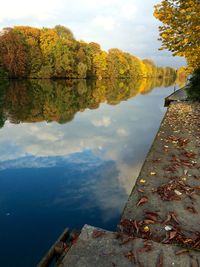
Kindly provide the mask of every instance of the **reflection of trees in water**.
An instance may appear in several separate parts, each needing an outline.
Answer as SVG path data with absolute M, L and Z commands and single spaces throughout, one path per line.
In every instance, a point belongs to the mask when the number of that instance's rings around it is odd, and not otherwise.
M 2 128 L 3 127 L 6 120 L 6 117 L 4 111 L 4 110 L 5 94 L 6 90 L 8 87 L 8 81 L 0 80 L 0 128 Z
M 175 82 L 173 76 L 172 79 L 168 78 L 163 79 L 159 78 L 155 79 L 131 80 L 94 80 L 58 80 L 54 81 L 50 80 L 32 80 L 10 81 L 10 84 L 0 84 L 1 89 L 0 102 L 0 127 L 2 127 L 6 119 L 13 123 L 26 122 L 31 122 L 48 121 L 46 122 L 56 121 L 60 123 L 65 123 L 71 121 L 77 112 L 87 109 L 97 109 L 101 103 L 105 102 L 111 105 L 115 105 L 123 101 L 133 97 L 139 94 L 144 94 L 149 93 L 154 87 L 166 87 L 171 85 Z

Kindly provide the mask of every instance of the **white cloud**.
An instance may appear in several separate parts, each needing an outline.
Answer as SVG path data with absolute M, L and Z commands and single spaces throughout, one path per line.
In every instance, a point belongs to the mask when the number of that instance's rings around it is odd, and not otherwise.
M 31 125 L 30 130 L 30 132 L 35 133 L 39 132 L 40 131 L 39 127 L 35 125 Z
M 98 16 L 94 18 L 93 22 L 96 26 L 103 27 L 103 29 L 109 31 L 113 30 L 116 24 L 116 22 L 114 18 L 110 16 Z
M 137 6 L 132 2 L 129 2 L 125 4 L 122 8 L 122 13 L 121 13 L 123 18 L 127 19 L 131 19 L 135 17 L 136 13 L 138 10 Z
M 11 0 L 6 0 L 8 1 L 3 1 L 1 2 L 0 11 L 0 22 L 7 20 L 19 19 L 28 18 L 34 18 L 40 20 L 44 20 L 52 18 L 55 18 L 57 11 L 61 6 L 63 1 L 61 0 L 41 0 L 43 1 L 37 0 L 32 1 L 22 0 L 17 0 L 19 1 Z
M 135 31 L 139 33 L 143 33 L 147 30 L 146 29 L 145 25 L 139 25 L 135 26 Z
M 37 138 L 37 140 L 48 142 L 54 142 L 58 141 L 62 139 L 64 135 L 63 133 L 59 131 L 55 132 L 51 132 L 51 128 L 50 130 L 47 126 L 46 130 L 40 130 L 42 129 L 35 125 L 31 125 L 29 132 L 29 134 L 33 136 L 33 138 Z M 47 125 L 48 127 L 48 124 Z
M 40 133 L 40 135 L 38 135 L 38 140 L 52 142 L 58 141 L 60 139 L 59 136 L 56 136 L 52 134 L 48 133 Z
M 121 161 L 121 162 L 118 163 L 118 168 L 120 171 L 120 173 L 118 177 L 119 182 L 121 185 L 126 191 L 127 195 L 129 195 L 130 194 L 133 187 L 139 174 L 143 162 L 142 161 L 136 162 L 138 163 L 133 163 L 131 166 L 129 163 L 129 165 Z
M 93 120 L 92 123 L 95 127 L 108 127 L 111 123 L 111 119 L 108 117 L 104 117 L 100 120 Z
M 93 1 L 89 0 L 84 0 L 84 5 L 87 5 L 87 7 L 98 9 L 103 7 L 103 8 L 111 6 L 112 7 L 122 3 L 122 1 L 120 0 L 91 0 Z
M 117 129 L 117 134 L 121 137 L 125 137 L 129 136 L 129 134 L 126 129 L 122 128 L 118 128 L 120 129 Z

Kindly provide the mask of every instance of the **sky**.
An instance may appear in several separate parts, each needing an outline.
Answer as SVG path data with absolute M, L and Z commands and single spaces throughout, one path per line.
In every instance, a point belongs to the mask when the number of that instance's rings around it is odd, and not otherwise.
M 97 0 L 36 0 L 32 1 L 24 0 L 7 0 L 1 2 L 0 13 L 0 28 L 17 25 L 27 25 L 37 27 L 53 27 L 59 24 L 63 25 L 71 29 L 77 40 L 83 40 L 87 42 L 96 42 L 100 44 L 103 50 L 107 50 L 111 48 L 118 48 L 141 58 L 149 58 L 155 61 L 158 66 L 167 66 L 178 67 L 186 64 L 184 58 L 172 57 L 170 52 L 158 50 L 161 44 L 158 40 L 159 36 L 158 30 L 159 22 L 153 16 L 153 6 L 159 2 L 159 0 Z

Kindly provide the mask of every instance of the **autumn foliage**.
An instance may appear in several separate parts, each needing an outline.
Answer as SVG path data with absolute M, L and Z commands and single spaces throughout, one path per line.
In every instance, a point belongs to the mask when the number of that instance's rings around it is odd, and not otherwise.
M 108 52 L 102 51 L 100 45 L 94 42 L 88 43 L 81 41 L 77 41 L 74 37 L 72 32 L 66 27 L 58 25 L 53 28 L 44 28 L 40 29 L 27 26 L 18 26 L 11 28 L 5 28 L 0 34 L 0 77 L 21 78 L 25 77 L 30 78 L 84 78 L 92 78 L 96 79 L 111 78 L 128 78 L 151 77 L 176 76 L 176 71 L 172 68 L 159 68 L 150 60 L 142 60 L 128 53 L 122 51 L 116 48 L 110 49 Z
M 200 68 L 200 5 L 200 0 L 162 0 L 161 3 L 155 6 L 154 16 L 162 22 L 162 26 L 159 27 L 160 35 L 160 40 L 162 41 L 162 45 L 161 49 L 167 49 L 172 52 L 176 56 L 182 56 L 186 58 L 188 65 L 190 71 L 192 72 Z
M 24 38 L 23 38 L 22 34 L 18 33 L 13 30 L 6 30 L 5 34 L 2 35 L 0 39 L 0 53 L 1 61 L 4 67 L 8 72 L 9 76 L 14 77 L 18 77 L 18 76 L 22 77 L 26 75 L 27 59 L 27 49 Z

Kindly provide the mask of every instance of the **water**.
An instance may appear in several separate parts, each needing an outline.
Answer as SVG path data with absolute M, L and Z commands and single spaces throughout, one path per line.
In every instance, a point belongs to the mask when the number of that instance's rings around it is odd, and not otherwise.
M 114 82 L 100 81 L 89 83 L 82 81 L 33 81 L 29 82 L 19 81 L 1 85 L 0 108 L 0 120 L 2 128 L 0 130 L 0 258 L 2 267 L 34 267 L 65 227 L 80 229 L 85 223 L 111 230 L 115 230 L 119 218 L 137 177 L 142 164 L 153 140 L 165 111 L 163 99 L 173 91 L 173 86 L 167 88 L 162 86 L 160 81 L 138 81 L 134 83 L 130 81 L 118 81 Z M 160 86 L 153 89 L 155 85 Z

